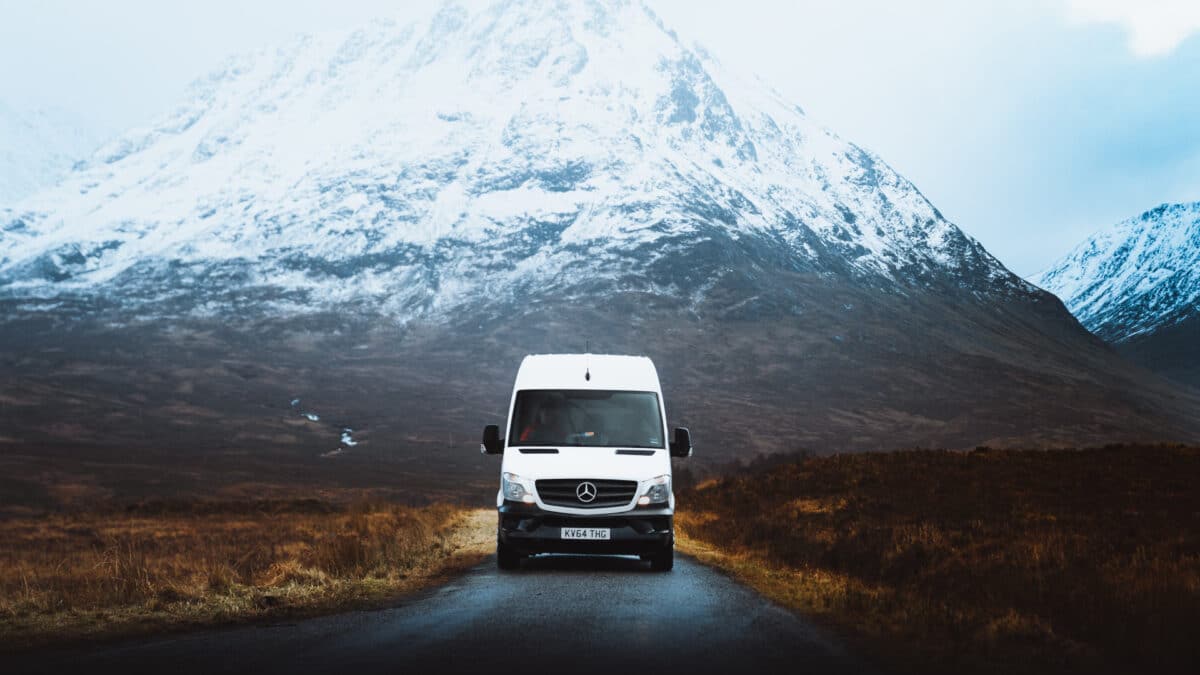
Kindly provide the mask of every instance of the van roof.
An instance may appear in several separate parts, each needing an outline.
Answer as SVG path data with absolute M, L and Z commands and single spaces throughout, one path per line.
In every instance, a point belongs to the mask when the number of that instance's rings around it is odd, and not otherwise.
M 661 392 L 656 368 L 648 357 L 642 356 L 587 354 L 545 354 L 526 356 L 521 363 L 514 386 L 515 390 L 532 389 L 600 389 Z M 590 373 L 590 379 L 585 378 L 585 373 Z

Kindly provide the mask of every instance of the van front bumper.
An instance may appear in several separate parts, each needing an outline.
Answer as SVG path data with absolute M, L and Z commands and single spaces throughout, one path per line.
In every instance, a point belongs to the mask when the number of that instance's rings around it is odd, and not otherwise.
M 499 507 L 498 540 L 524 555 L 555 552 L 562 553 L 632 554 L 653 553 L 673 544 L 673 515 L 670 509 L 636 509 L 616 514 L 596 515 L 574 515 L 543 510 L 536 506 L 507 501 Z M 563 540 L 560 531 L 565 527 L 609 528 L 610 540 Z

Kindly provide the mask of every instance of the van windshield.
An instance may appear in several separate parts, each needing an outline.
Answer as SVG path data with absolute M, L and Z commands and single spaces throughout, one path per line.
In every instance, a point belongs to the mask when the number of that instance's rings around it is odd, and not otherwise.
M 580 390 L 522 390 L 517 393 L 508 446 L 616 446 L 636 448 L 663 448 L 665 438 L 658 398 L 655 392 Z

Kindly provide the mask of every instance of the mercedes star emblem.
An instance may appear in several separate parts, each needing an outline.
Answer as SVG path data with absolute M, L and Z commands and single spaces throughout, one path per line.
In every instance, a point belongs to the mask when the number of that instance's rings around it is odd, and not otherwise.
M 577 485 L 576 493 L 578 500 L 583 503 L 590 503 L 597 497 L 597 486 L 591 482 L 585 481 Z

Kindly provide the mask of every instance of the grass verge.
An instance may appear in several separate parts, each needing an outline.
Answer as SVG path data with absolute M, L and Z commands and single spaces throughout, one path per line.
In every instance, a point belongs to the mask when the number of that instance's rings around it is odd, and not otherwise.
M 289 615 L 305 615 L 375 604 L 430 584 L 480 561 L 494 545 L 494 512 L 439 505 L 418 508 L 386 503 L 337 504 L 310 500 L 293 501 L 161 504 L 116 511 L 63 514 L 0 520 L 0 648 L 12 649 L 91 638 L 120 636 Z
M 917 672 L 1193 672 L 1200 660 L 1200 489 L 1200 447 L 1114 447 L 1081 451 L 977 451 L 968 453 L 920 451 L 809 458 L 739 473 L 680 492 L 678 521 L 680 549 L 723 570 L 771 598 L 839 628 L 894 669 Z

